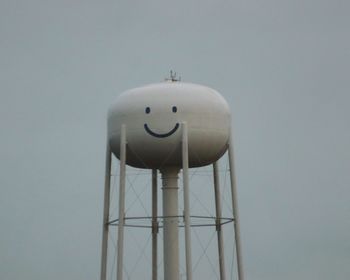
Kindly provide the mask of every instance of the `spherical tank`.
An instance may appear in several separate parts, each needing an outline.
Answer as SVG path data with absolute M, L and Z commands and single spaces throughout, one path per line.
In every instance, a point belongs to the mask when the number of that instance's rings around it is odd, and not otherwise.
M 224 98 L 216 91 L 205 86 L 187 83 L 169 81 L 145 86 L 129 90 L 119 95 L 110 108 L 108 114 L 108 139 L 112 151 L 119 159 L 121 128 L 124 123 L 126 130 L 127 152 L 126 163 L 131 166 L 139 168 L 154 168 L 177 167 L 181 168 L 182 162 L 181 146 L 182 140 L 182 124 L 186 122 L 188 131 L 188 145 L 189 167 L 198 167 L 207 165 L 216 161 L 224 154 L 227 148 L 230 134 L 230 109 Z

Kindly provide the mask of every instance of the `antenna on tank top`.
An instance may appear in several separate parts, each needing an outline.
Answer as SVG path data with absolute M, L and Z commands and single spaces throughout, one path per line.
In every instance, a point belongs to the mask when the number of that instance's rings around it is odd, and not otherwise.
M 181 80 L 181 76 L 178 77 L 176 72 L 172 70 L 170 70 L 169 73 L 169 77 L 164 79 L 166 80 L 164 81 L 175 82 L 180 82 Z

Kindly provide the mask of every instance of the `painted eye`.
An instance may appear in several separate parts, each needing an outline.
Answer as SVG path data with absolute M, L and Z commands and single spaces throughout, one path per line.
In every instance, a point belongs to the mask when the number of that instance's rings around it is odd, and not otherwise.
M 172 112 L 175 113 L 177 112 L 177 107 L 175 106 L 172 107 Z
M 146 107 L 145 112 L 147 114 L 149 114 L 151 110 L 150 107 Z

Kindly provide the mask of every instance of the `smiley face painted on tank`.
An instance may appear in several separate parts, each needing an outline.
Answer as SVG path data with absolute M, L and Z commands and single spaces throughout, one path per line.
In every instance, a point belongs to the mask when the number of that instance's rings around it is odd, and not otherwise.
M 165 138 L 170 136 L 176 132 L 180 126 L 178 122 L 176 122 L 175 126 L 167 132 L 163 133 L 158 133 L 153 131 L 147 123 L 144 124 L 144 128 L 147 133 L 152 136 L 158 138 Z M 172 106 L 171 111 L 171 113 L 169 110 L 169 113 L 177 114 L 177 108 L 176 106 Z M 151 107 L 146 107 L 145 110 L 145 114 L 149 114 L 153 113 L 150 111 L 152 111 Z
M 139 168 L 149 168 L 156 169 L 170 167 L 181 166 L 182 160 L 180 149 L 182 141 L 182 124 L 186 122 L 188 140 L 189 162 L 189 167 L 198 167 L 207 165 L 218 160 L 226 150 L 230 133 L 230 110 L 228 104 L 218 92 L 205 86 L 179 82 L 164 82 L 131 89 L 118 95 L 108 111 L 108 141 L 111 150 L 117 158 L 121 157 L 120 150 L 122 137 L 122 128 L 124 128 L 127 147 L 126 163 L 131 166 Z

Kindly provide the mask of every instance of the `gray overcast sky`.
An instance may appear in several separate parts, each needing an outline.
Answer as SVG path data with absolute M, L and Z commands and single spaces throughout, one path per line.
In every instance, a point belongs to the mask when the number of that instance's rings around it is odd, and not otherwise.
M 232 108 L 245 268 L 248 280 L 331 279 L 348 280 L 350 273 L 350 147 L 349 111 L 350 97 L 349 75 L 350 71 L 350 2 L 345 0 L 306 0 L 170 1 L 152 0 L 144 1 L 0 0 L 0 280 L 93 279 L 99 278 L 104 159 L 107 108 L 115 96 L 126 89 L 163 79 L 171 68 L 177 70 L 184 80 L 209 85 L 222 93 Z

